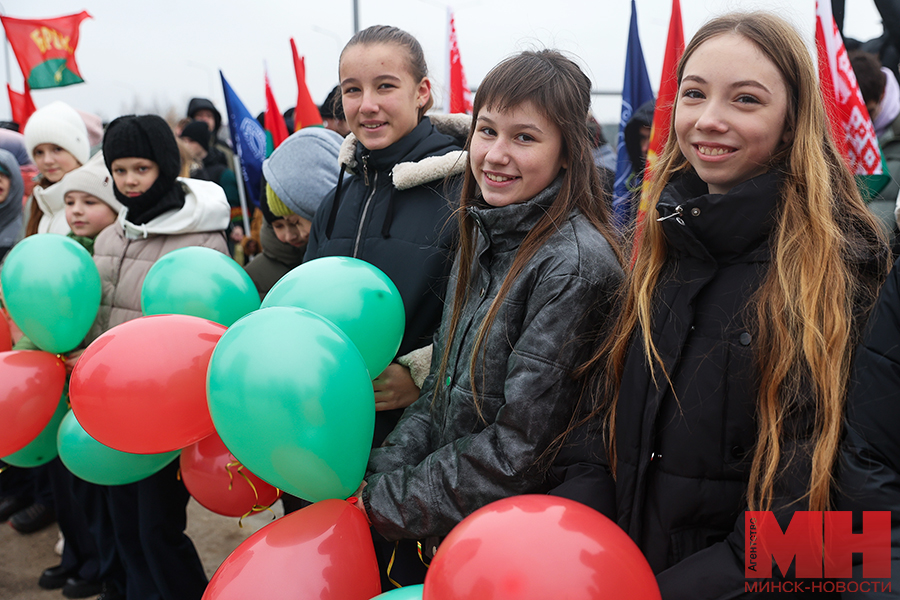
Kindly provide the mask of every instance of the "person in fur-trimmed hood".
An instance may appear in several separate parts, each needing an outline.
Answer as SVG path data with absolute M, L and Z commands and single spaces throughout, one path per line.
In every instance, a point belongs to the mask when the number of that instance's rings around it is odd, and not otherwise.
M 341 55 L 340 70 L 343 109 L 351 132 L 344 140 L 339 156 L 341 171 L 336 188 L 326 196 L 315 216 L 304 261 L 325 256 L 348 256 L 365 260 L 382 270 L 398 288 L 405 306 L 406 327 L 396 361 L 374 380 L 377 416 L 374 443 L 377 447 L 395 425 L 403 409 L 415 401 L 430 366 L 431 339 L 440 322 L 444 291 L 451 266 L 457 228 L 451 218 L 458 201 L 458 188 L 466 162 L 463 147 L 471 120 L 467 115 L 447 115 L 423 116 L 432 103 L 427 70 L 418 42 L 407 33 L 393 27 L 377 26 L 364 30 L 352 38 Z M 387 73 L 397 80 L 389 92 L 377 82 Z M 372 62 L 373 55 L 384 56 L 387 62 Z

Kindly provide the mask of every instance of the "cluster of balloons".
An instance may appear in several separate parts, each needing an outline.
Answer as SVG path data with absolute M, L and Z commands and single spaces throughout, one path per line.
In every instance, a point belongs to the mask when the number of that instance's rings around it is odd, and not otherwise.
M 232 453 L 256 475 L 278 488 L 311 502 L 351 496 L 363 479 L 374 433 L 374 395 L 372 382 L 392 360 L 400 346 L 406 318 L 398 290 L 386 275 L 364 261 L 342 257 L 326 257 L 307 262 L 288 273 L 267 293 L 260 310 L 251 313 L 229 328 L 217 345 L 210 362 L 207 382 L 209 408 L 217 433 Z
M 46 234 L 32 236 L 19 243 L 8 254 L 0 278 L 5 304 L 11 318 L 39 350 L 12 350 L 9 322 L 3 317 L 0 326 L 0 455 L 6 463 L 21 467 L 35 467 L 46 463 L 58 456 L 57 431 L 68 409 L 64 392 L 66 380 L 65 364 L 59 356 L 79 346 L 93 322 L 100 304 L 101 286 L 99 274 L 89 253 L 78 242 L 63 236 Z
M 577 600 L 605 600 L 624 597 L 634 600 L 661 600 L 654 573 L 636 545 L 615 523 L 587 506 L 568 499 L 544 495 L 524 495 L 503 499 L 481 508 L 459 523 L 441 543 L 422 585 L 401 588 L 380 594 L 378 573 L 367 525 L 360 511 L 341 500 L 325 500 L 274 521 L 246 540 L 228 557 L 210 581 L 203 600 L 233 600 L 250 597 L 282 598 L 297 597 L 331 600 L 543 600 L 550 598 Z

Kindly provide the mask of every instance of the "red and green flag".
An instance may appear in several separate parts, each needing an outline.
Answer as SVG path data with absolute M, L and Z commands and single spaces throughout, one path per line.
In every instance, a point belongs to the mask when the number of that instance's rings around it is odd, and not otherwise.
M 295 109 L 294 119 L 295 125 L 294 130 L 297 131 L 304 127 L 313 126 L 323 126 L 323 120 L 317 106 L 311 96 L 306 84 L 305 67 L 305 58 L 298 55 L 294 40 L 292 37 L 290 41 L 292 50 L 298 89 L 298 97 Z
M 273 151 L 288 137 L 287 127 L 283 116 L 279 110 L 266 73 L 265 78 L 265 85 L 266 107 L 264 118 L 264 126 L 266 137 L 266 157 L 270 156 Z
M 80 83 L 84 81 L 75 62 L 75 52 L 79 38 L 79 27 L 82 20 L 92 17 L 85 11 L 77 14 L 48 19 L 20 19 L 4 16 L 0 16 L 8 40 L 13 49 L 28 87 L 35 89 L 59 87 Z

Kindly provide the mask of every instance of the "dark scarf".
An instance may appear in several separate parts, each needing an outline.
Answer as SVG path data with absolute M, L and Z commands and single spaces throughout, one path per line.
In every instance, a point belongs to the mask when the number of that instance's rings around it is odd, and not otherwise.
M 185 202 L 185 195 L 181 185 L 176 182 L 172 183 L 164 182 L 160 176 L 145 193 L 135 197 L 129 197 L 114 187 L 114 191 L 117 198 L 128 210 L 125 219 L 135 225 L 142 225 L 167 212 L 182 208 Z

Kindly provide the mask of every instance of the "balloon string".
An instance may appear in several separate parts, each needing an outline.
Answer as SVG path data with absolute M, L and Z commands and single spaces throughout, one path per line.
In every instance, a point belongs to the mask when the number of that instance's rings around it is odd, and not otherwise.
M 423 556 L 423 550 L 421 541 L 417 541 L 418 553 L 421 562 L 428 568 L 430 567 L 430 563 L 426 562 Z
M 226 464 L 226 471 L 228 472 L 230 481 L 229 486 L 229 492 L 233 487 L 233 476 L 230 467 L 237 467 L 237 472 L 247 483 L 253 491 L 255 498 L 255 502 L 249 511 L 240 517 L 239 522 L 239 528 L 243 527 L 242 523 L 243 519 L 254 513 L 268 511 L 272 512 L 274 521 L 277 517 L 276 513 L 271 509 L 271 505 L 265 506 L 259 504 L 259 493 L 253 482 L 249 478 L 243 471 L 244 466 L 238 460 Z
M 397 588 L 403 587 L 391 577 L 391 571 L 395 561 L 396 555 L 399 545 L 399 541 L 395 542 L 395 547 L 393 551 L 386 571 L 388 580 Z

